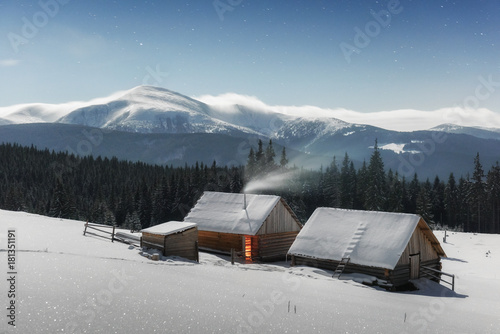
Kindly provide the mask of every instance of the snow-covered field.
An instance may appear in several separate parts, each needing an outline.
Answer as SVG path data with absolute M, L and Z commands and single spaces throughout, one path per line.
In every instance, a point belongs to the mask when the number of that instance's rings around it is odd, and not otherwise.
M 231 264 L 226 257 L 200 252 L 200 264 L 175 258 L 153 261 L 140 255 L 138 249 L 128 245 L 90 236 L 83 236 L 83 222 L 56 219 L 19 212 L 0 211 L 0 267 L 4 274 L 0 288 L 0 300 L 4 313 L 1 317 L 0 333 L 254 333 L 500 333 L 500 235 L 448 233 L 448 238 L 443 247 L 449 258 L 443 260 L 443 271 L 456 274 L 455 293 L 443 286 L 424 280 L 418 282 L 421 287 L 419 291 L 396 293 L 365 286 L 350 280 L 331 279 L 331 272 L 305 267 L 290 268 L 287 263 L 263 264 Z M 8 280 L 8 229 L 16 230 L 15 282 Z M 13 300 L 15 308 L 15 328 L 8 324 L 10 312 L 7 308 Z M 8 296 L 11 289 L 15 289 L 15 298 Z M 442 240 L 444 232 L 436 232 L 438 239 Z

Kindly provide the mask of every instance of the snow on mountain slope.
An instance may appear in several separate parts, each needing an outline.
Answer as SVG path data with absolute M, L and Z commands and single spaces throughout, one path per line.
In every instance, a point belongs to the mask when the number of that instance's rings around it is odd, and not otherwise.
M 27 104 L 25 105 L 19 105 L 11 107 L 0 108 L 0 119 L 3 119 L 6 124 L 40 123 L 54 122 L 58 119 L 66 114 L 71 109 L 80 105 L 76 104 L 65 104 L 61 105 L 41 104 Z
M 436 131 L 448 133 L 461 134 L 465 134 L 473 136 L 478 138 L 489 139 L 493 139 L 500 140 L 500 129 L 495 128 L 477 127 L 468 127 L 452 124 L 443 124 L 433 128 L 429 130 Z
M 353 126 L 352 124 L 333 118 L 318 118 L 310 117 L 308 118 L 299 118 L 286 122 L 283 127 L 282 126 L 275 137 L 279 139 L 284 139 L 292 137 L 305 138 L 303 137 L 311 136 L 315 138 L 319 138 L 325 136 L 332 135 L 345 128 Z
M 129 91 L 119 98 L 104 104 L 90 106 L 78 109 L 59 119 L 60 123 L 83 125 L 132 132 L 150 133 L 154 132 L 173 133 L 228 133 L 232 131 L 246 131 L 240 127 L 211 117 L 208 112 L 210 108 L 205 104 L 182 95 L 165 89 L 147 86 L 140 86 Z
M 47 104 L 41 103 L 17 105 L 6 107 L 0 107 L 0 124 L 2 122 L 9 124 L 43 123 L 49 123 L 56 122 L 59 118 L 63 117 L 72 111 L 76 109 L 97 104 L 105 104 L 115 99 L 124 94 L 124 92 L 118 92 L 116 93 L 104 98 L 98 98 L 83 102 L 71 102 L 60 104 Z
M 92 236 L 82 236 L 83 222 L 44 217 L 25 213 L 0 210 L 0 252 L 5 253 L 0 258 L 0 266 L 7 269 L 6 245 L 8 229 L 15 229 L 17 278 L 15 283 L 16 329 L 9 326 L 5 314 L 1 324 L 0 331 L 19 333 L 165 333 L 382 333 L 497 333 L 500 308 L 500 236 L 448 232 L 448 241 L 442 245 L 449 258 L 443 260 L 443 270 L 456 275 L 455 293 L 441 285 L 425 280 L 419 280 L 420 291 L 394 293 L 362 285 L 349 280 L 331 279 L 331 272 L 309 267 L 291 267 L 283 262 L 264 264 L 231 264 L 227 257 L 201 252 L 199 264 L 173 257 L 152 261 L 140 255 L 138 248 Z M 2 302 L 5 310 L 8 302 L 7 291 L 11 288 L 5 278 L 0 284 L 0 288 L 5 294 Z M 442 240 L 443 232 L 437 232 L 438 239 Z
M 456 108 L 451 108 L 426 112 L 415 110 L 404 110 L 385 112 L 362 113 L 344 109 L 329 109 L 312 106 L 270 106 L 254 97 L 231 93 L 218 96 L 203 96 L 192 98 L 162 88 L 149 86 L 140 86 L 127 91 L 118 92 L 110 96 L 85 102 L 73 102 L 56 105 L 42 104 L 20 105 L 0 108 L 0 124 L 14 124 L 48 122 L 59 122 L 83 125 L 104 127 L 134 132 L 185 132 L 226 133 L 234 129 L 253 134 L 259 134 L 270 137 L 277 135 L 284 123 L 301 119 L 340 122 L 355 124 L 365 124 L 394 131 L 407 131 L 428 129 L 418 123 L 436 125 L 440 121 L 453 120 L 463 125 L 465 121 L 471 124 L 488 126 L 500 124 L 500 118 L 494 113 L 488 110 L 480 109 L 473 113 Z M 478 128 L 473 131 L 466 127 L 460 127 L 466 130 L 460 130 L 449 128 L 442 130 L 453 133 L 465 133 L 490 137 L 493 132 L 496 140 L 497 129 Z M 439 125 L 436 130 L 443 127 Z
M 266 109 L 256 108 L 249 106 L 235 104 L 237 105 L 225 106 L 210 106 L 210 114 L 217 119 L 249 129 L 264 136 L 275 138 L 277 131 L 283 127 L 284 123 L 294 119 L 294 117 Z
M 308 115 L 297 116 L 280 112 L 279 109 L 252 104 L 209 105 L 192 98 L 162 88 L 147 86 L 140 86 L 128 91 L 116 93 L 109 97 L 87 102 L 77 102 L 58 105 L 39 104 L 35 105 L 15 106 L 7 108 L 0 108 L 0 124 L 14 124 L 54 122 L 88 126 L 133 132 L 149 133 L 153 132 L 174 133 L 228 133 L 235 131 L 274 138 L 281 138 L 291 125 L 296 133 L 300 132 L 298 128 L 302 127 L 301 135 L 306 135 L 304 122 L 313 122 L 308 129 L 319 135 L 330 129 L 336 130 L 339 124 L 349 124 L 333 118 L 324 116 L 319 119 L 314 106 Z M 317 125 L 322 129 L 314 129 Z
M 475 126 L 492 127 L 500 128 L 500 113 L 483 108 L 473 109 L 458 107 L 458 106 L 426 111 L 407 108 L 403 109 L 383 111 L 363 112 L 356 111 L 343 108 L 327 108 L 308 105 L 299 106 L 279 105 L 267 105 L 256 97 L 232 93 L 227 93 L 216 96 L 212 95 L 203 95 L 195 98 L 212 106 L 223 107 L 227 107 L 233 105 L 242 105 L 258 109 L 270 110 L 295 117 L 309 117 L 309 115 L 314 115 L 318 117 L 337 118 L 353 124 L 364 124 L 388 130 L 402 132 L 422 131 L 427 130 L 440 124 L 445 122 L 463 125 Z

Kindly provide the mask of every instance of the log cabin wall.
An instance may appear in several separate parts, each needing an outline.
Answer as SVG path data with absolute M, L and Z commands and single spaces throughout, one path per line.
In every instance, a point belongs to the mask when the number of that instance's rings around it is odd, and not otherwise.
M 222 233 L 218 232 L 202 231 L 198 231 L 198 237 L 199 247 L 211 250 L 213 250 L 229 254 L 232 248 L 238 251 L 244 250 L 243 240 L 244 236 L 238 234 Z
M 164 240 L 164 236 L 160 235 L 143 232 L 142 234 L 141 243 L 141 247 L 145 247 L 150 248 L 157 249 L 163 252 Z
M 198 261 L 198 250 L 197 246 L 198 238 L 198 232 L 197 228 L 193 228 L 182 232 L 165 236 L 164 244 L 164 256 L 179 256 L 187 259 L 194 260 Z
M 397 264 L 398 265 L 410 265 L 410 254 L 420 254 L 420 261 L 423 262 L 435 260 L 440 258 L 437 252 L 434 248 L 431 242 L 425 235 L 420 228 L 420 224 L 419 223 L 413 232 L 411 237 L 408 243 Z
M 278 233 L 263 235 L 258 236 L 258 255 L 260 260 L 267 261 L 285 260 L 288 252 L 297 235 L 298 235 L 298 231 L 288 232 Z
M 408 283 L 410 274 L 410 269 L 409 265 L 397 265 L 394 270 L 388 270 L 383 268 L 358 265 L 350 263 L 348 263 L 344 271 L 345 274 L 354 273 L 359 273 L 373 276 L 391 283 L 395 287 L 399 287 Z M 306 258 L 308 257 L 293 256 L 292 265 L 302 265 L 320 268 L 328 270 L 334 271 L 338 265 L 340 261 Z
M 302 226 L 297 218 L 289 206 L 281 199 L 276 205 L 271 212 L 264 222 L 262 226 L 256 234 L 261 235 L 273 234 L 285 232 L 290 232 L 294 231 L 299 232 Z
M 191 228 L 191 229 L 181 232 L 168 235 L 162 235 L 143 232 L 141 242 L 141 247 L 153 248 L 161 251 L 163 256 L 177 256 L 192 260 L 198 260 L 198 250 L 196 244 L 198 240 L 198 232 L 197 228 Z
M 263 222 L 261 226 L 255 235 L 247 235 L 199 230 L 198 235 L 199 248 L 230 254 L 231 249 L 244 252 L 245 257 L 252 260 L 261 260 L 265 261 L 284 260 L 302 225 L 292 210 L 283 199 L 280 199 Z
M 292 265 L 302 265 L 320 268 L 332 271 L 335 271 L 340 261 L 320 259 L 316 259 L 298 256 L 293 256 Z M 369 275 L 374 276 L 381 279 L 390 279 L 386 274 L 386 269 L 382 268 L 365 266 L 348 263 L 345 268 L 344 273 L 360 273 Z

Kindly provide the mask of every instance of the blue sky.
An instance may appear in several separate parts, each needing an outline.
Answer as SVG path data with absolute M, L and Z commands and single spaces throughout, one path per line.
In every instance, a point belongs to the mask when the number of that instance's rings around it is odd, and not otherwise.
M 158 1 L 56 0 L 26 1 L 0 1 L 0 106 L 33 102 L 56 103 L 100 97 L 146 83 L 167 88 L 189 96 L 214 95 L 230 92 L 255 96 L 270 105 L 313 105 L 325 108 L 343 108 L 364 112 L 405 109 L 433 110 L 462 105 L 471 97 L 476 97 L 474 106 L 500 112 L 500 2 L 495 0 L 463 1 L 434 0 L 430 1 L 367 1 L 215 0 L 226 12 L 217 11 L 212 0 L 186 1 Z M 357 51 L 346 56 L 340 45 L 348 45 Z M 392 15 L 381 15 L 382 24 L 373 16 L 372 12 Z M 356 36 L 360 30 L 365 37 Z

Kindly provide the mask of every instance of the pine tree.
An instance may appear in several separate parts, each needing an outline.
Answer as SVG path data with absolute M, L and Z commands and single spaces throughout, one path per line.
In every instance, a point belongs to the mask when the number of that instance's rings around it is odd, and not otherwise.
M 340 175 L 340 207 L 350 209 L 354 208 L 354 203 L 356 195 L 356 173 L 352 162 L 346 151 L 342 165 Z
M 256 162 L 255 175 L 259 175 L 259 174 L 265 171 L 265 154 L 263 148 L 263 143 L 261 139 L 259 139 L 258 142 L 258 148 L 256 153 L 255 154 L 255 164 Z
M 230 192 L 233 193 L 239 193 L 242 191 L 243 187 L 243 181 L 242 181 L 239 169 L 236 167 L 232 167 L 230 173 Z
M 388 173 L 387 179 L 388 183 L 388 190 L 387 211 L 392 212 L 403 212 L 404 210 L 403 200 L 404 196 L 404 191 L 402 183 L 397 172 L 394 174 L 391 168 Z
M 143 179 L 141 188 L 138 212 L 139 217 L 142 228 L 146 228 L 151 225 L 152 203 L 151 195 L 148 188 L 147 183 Z
M 26 209 L 26 206 L 22 195 L 19 191 L 19 186 L 11 186 L 8 191 L 6 195 L 6 199 L 5 201 L 4 208 L 11 211 L 22 211 Z
M 289 162 L 286 154 L 286 150 L 285 147 L 283 147 L 280 159 L 280 166 L 282 169 L 286 168 L 286 167 L 288 163 Z
M 107 209 L 106 204 L 100 199 L 95 201 L 94 202 L 94 203 L 91 210 L 90 219 L 91 222 L 99 224 L 105 224 L 105 213 Z
M 257 167 L 257 161 L 255 153 L 253 147 L 250 148 L 250 149 L 245 170 L 245 178 L 248 182 L 249 181 L 253 179 L 256 173 Z
M 134 210 L 132 196 L 131 198 L 130 191 L 127 185 L 125 185 L 122 190 L 118 204 L 115 213 L 115 220 L 118 226 L 124 226 L 127 215 L 128 214 Z
M 445 183 L 441 182 L 438 176 L 436 176 L 433 185 L 431 193 L 432 213 L 435 219 L 436 223 L 443 225 L 447 218 L 446 215 L 444 198 L 445 196 Z
M 481 232 L 481 228 L 482 212 L 484 209 L 485 193 L 484 176 L 484 172 L 480 160 L 479 154 L 478 152 L 474 160 L 474 170 L 472 178 L 471 191 L 470 203 L 473 214 L 472 215 L 475 222 L 475 229 L 477 232 Z
M 69 219 L 74 218 L 75 208 L 74 201 L 70 195 L 66 191 L 61 181 L 57 179 L 56 185 L 52 199 L 51 198 L 50 216 L 55 217 Z
M 417 211 L 417 199 L 419 195 L 421 186 L 420 187 L 420 183 L 418 179 L 417 173 L 415 173 L 413 178 L 408 187 L 408 205 L 405 211 L 409 213 L 416 213 Z
M 458 191 L 456 181 L 453 173 L 451 173 L 448 180 L 445 190 L 444 202 L 446 213 L 447 221 L 447 225 L 451 227 L 451 228 L 455 228 L 459 226 L 459 206 Z
M 163 176 L 161 181 L 156 188 L 153 195 L 152 199 L 153 201 L 151 218 L 153 226 L 154 225 L 162 223 L 169 221 L 168 220 L 170 208 L 169 205 L 169 189 L 167 180 L 166 176 Z
M 489 222 L 489 227 L 485 232 L 496 233 L 500 233 L 500 166 L 498 162 L 489 170 L 487 177 L 487 192 L 488 202 L 491 210 Z
M 432 207 L 431 196 L 432 186 L 428 178 L 427 180 L 421 188 L 417 198 L 417 211 L 416 213 L 420 215 L 428 224 L 434 224 L 434 217 L 432 213 Z
M 401 182 L 402 202 L 402 212 L 409 213 L 411 212 L 408 209 L 410 205 L 410 201 L 408 191 L 408 187 L 407 182 L 405 177 L 404 175 Z
M 368 185 L 366 193 L 365 206 L 366 210 L 377 211 L 383 211 L 386 200 L 386 177 L 384 169 L 384 164 L 382 160 L 380 152 L 378 148 L 378 144 L 376 139 L 374 147 L 374 152 L 372 153 L 368 167 Z
M 468 178 L 460 177 L 457 189 L 458 193 L 459 217 L 458 223 L 462 231 L 467 232 L 471 232 L 470 219 L 470 205 L 469 207 L 470 201 L 470 183 L 469 176 L 466 177 Z
M 140 219 L 138 214 L 137 211 L 134 210 L 133 212 L 127 214 L 124 225 L 123 227 L 131 230 L 131 232 L 140 230 L 142 228 L 141 225 Z
M 366 162 L 367 161 L 363 161 L 362 167 L 358 170 L 357 177 L 356 199 L 354 203 L 354 208 L 360 210 L 365 210 L 366 197 L 368 186 L 368 179 L 369 181 L 368 172 L 368 168 Z
M 273 146 L 272 140 L 269 140 L 269 143 L 266 149 L 265 154 L 265 164 L 264 168 L 265 172 L 269 172 L 273 171 L 276 167 L 276 165 L 274 159 L 276 155 Z
M 332 161 L 330 165 L 326 170 L 324 181 L 324 194 L 327 206 L 332 207 L 340 207 L 340 185 L 339 183 L 340 179 L 340 175 L 335 156 L 334 156 Z

